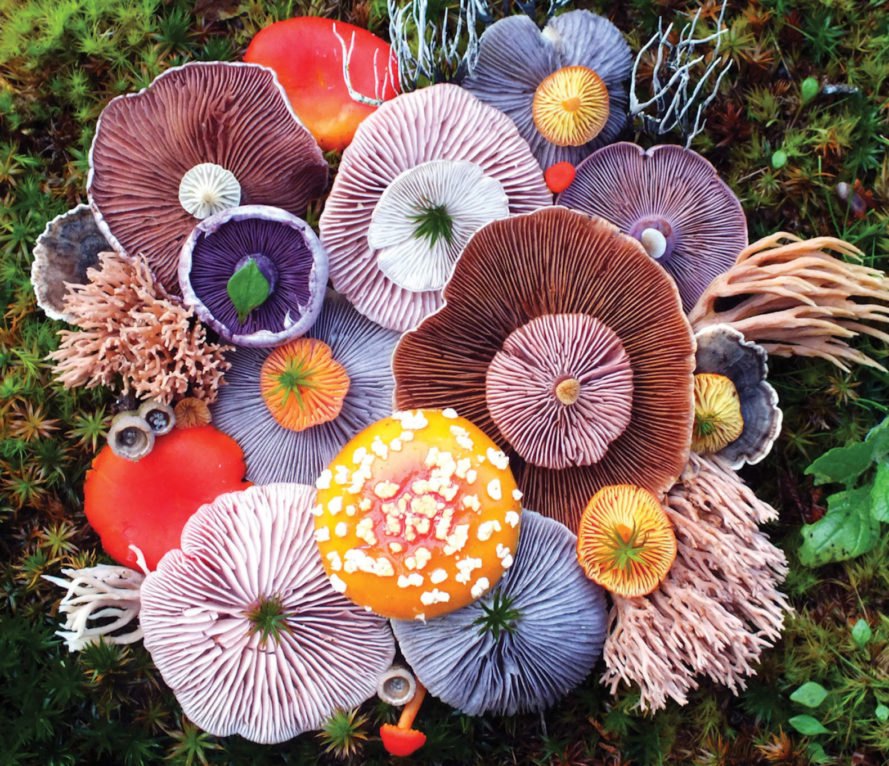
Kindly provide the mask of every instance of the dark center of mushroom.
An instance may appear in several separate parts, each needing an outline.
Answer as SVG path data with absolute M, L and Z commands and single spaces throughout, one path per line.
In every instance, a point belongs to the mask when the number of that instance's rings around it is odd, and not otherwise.
M 635 223 L 628 233 L 640 242 L 648 254 L 656 260 L 664 260 L 670 258 L 675 245 L 675 238 L 672 225 L 664 218 L 660 216 L 646 216 Z
M 489 601 L 479 602 L 484 613 L 473 621 L 473 625 L 478 627 L 479 635 L 490 634 L 494 640 L 498 640 L 502 634 L 512 634 L 516 629 L 521 618 L 521 611 L 514 606 L 514 599 L 508 596 L 504 596 L 499 588 L 493 594 Z
M 245 616 L 250 624 L 250 635 L 259 633 L 261 643 L 265 644 L 271 639 L 275 644 L 279 643 L 283 635 L 290 632 L 290 628 L 287 623 L 288 615 L 279 596 L 261 597 L 251 609 L 247 611 Z
M 248 319 L 250 312 L 264 304 L 273 292 L 277 284 L 277 268 L 272 260 L 262 253 L 254 253 L 245 256 L 238 261 L 230 278 L 227 283 L 227 293 L 237 313 L 239 323 L 244 324 Z
M 608 90 L 600 76 L 594 70 L 581 66 L 570 66 L 559 69 L 541 82 L 534 94 L 532 105 L 532 115 L 535 125 L 542 136 L 552 143 L 561 146 L 582 146 L 595 138 L 604 128 L 608 120 L 610 109 Z
M 622 434 L 632 418 L 633 374 L 629 357 L 617 335 L 598 319 L 584 314 L 553 314 L 535 318 L 511 333 L 490 363 L 486 377 L 486 399 L 490 413 L 499 430 L 521 457 L 534 465 L 559 469 L 596 463 L 603 458 L 610 444 Z
M 268 410 L 280 425 L 291 430 L 299 431 L 333 420 L 339 415 L 350 384 L 348 374 L 343 366 L 333 358 L 332 349 L 320 340 L 302 337 L 275 349 L 267 357 L 260 371 L 260 391 Z

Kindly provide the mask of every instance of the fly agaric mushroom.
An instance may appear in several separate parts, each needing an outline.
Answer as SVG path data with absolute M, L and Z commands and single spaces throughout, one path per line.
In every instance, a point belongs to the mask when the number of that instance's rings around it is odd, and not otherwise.
M 175 429 L 169 434 L 157 437 L 152 450 L 137 462 L 119 456 L 107 445 L 95 458 L 84 482 L 84 511 L 91 526 L 100 535 L 104 549 L 117 563 L 136 568 L 139 556 L 130 546 L 134 546 L 142 552 L 148 569 L 154 569 L 165 552 L 178 546 L 183 526 L 198 507 L 213 500 L 219 494 L 249 486 L 243 479 L 245 469 L 242 451 L 234 440 L 209 425 L 187 429 Z
M 399 91 L 397 65 L 389 44 L 367 30 L 341 21 L 320 17 L 296 17 L 273 23 L 254 36 L 244 56 L 245 61 L 266 66 L 274 70 L 295 112 L 325 151 L 344 149 L 350 142 L 360 122 L 375 110 L 377 105 L 396 96 Z
M 440 83 L 386 102 L 360 125 L 350 146 L 346 150 L 320 220 L 321 239 L 330 256 L 330 275 L 335 288 L 347 296 L 361 313 L 387 328 L 404 331 L 441 306 L 441 291 L 463 246 L 474 231 L 486 222 L 549 205 L 552 200 L 538 165 L 510 120 L 457 86 Z
M 178 294 L 177 267 L 183 242 L 199 220 L 234 205 L 274 205 L 296 215 L 304 215 L 309 201 L 323 192 L 329 168 L 313 138 L 296 117 L 271 69 L 252 64 L 221 62 L 194 62 L 167 70 L 141 92 L 113 98 L 100 115 L 91 151 L 87 192 L 100 230 L 114 248 L 124 253 L 143 255 L 166 290 Z
M 478 61 L 462 85 L 478 98 L 504 112 L 512 119 L 544 169 L 565 161 L 576 164 L 598 147 L 613 141 L 626 124 L 628 100 L 626 84 L 631 72 L 632 54 L 620 31 L 608 20 L 584 9 L 565 13 L 550 20 L 542 32 L 530 17 L 523 15 L 510 16 L 493 23 L 480 38 Z
M 274 349 L 239 348 L 228 356 L 231 366 L 212 411 L 214 422 L 221 430 L 231 435 L 244 449 L 248 479 L 261 484 L 280 481 L 313 482 L 342 446 L 361 429 L 392 411 L 393 380 L 389 361 L 398 336 L 363 317 L 341 296 L 329 291 L 317 321 L 306 335 Z
M 397 724 L 383 724 L 380 729 L 381 740 L 386 751 L 391 755 L 398 757 L 406 757 L 411 755 L 423 746 L 427 739 L 425 733 L 411 728 L 427 691 L 419 682 L 416 686 L 416 692 L 411 699 L 404 707 Z
M 423 410 L 397 413 L 366 428 L 346 445 L 317 480 L 316 540 L 333 587 L 355 602 L 385 616 L 423 621 L 460 608 L 486 593 L 512 564 L 521 510 L 518 492 L 506 457 L 482 431 L 452 411 Z
M 490 224 L 475 234 L 464 250 L 444 294 L 446 305 L 402 338 L 393 357 L 397 407 L 452 407 L 476 424 L 508 452 L 527 505 L 576 529 L 582 512 L 594 492 L 607 484 L 635 482 L 659 494 L 671 487 L 687 462 L 693 419 L 693 338 L 674 283 L 632 238 L 620 234 L 612 224 L 561 208 L 550 208 Z
M 631 485 L 616 485 L 602 488 L 593 496 L 582 517 L 577 539 L 577 558 L 588 578 L 621 597 L 630 598 L 646 595 L 655 590 L 666 575 L 676 557 L 677 544 L 671 523 L 656 497 L 643 488 Z
M 509 715 L 548 708 L 584 680 L 600 656 L 605 639 L 608 614 L 603 590 L 584 576 L 575 559 L 576 536 L 560 523 L 525 509 L 515 562 L 498 586 L 481 599 L 464 608 L 424 623 L 393 620 L 393 629 L 404 656 L 431 694 L 468 715 Z
M 690 311 L 699 297 L 714 278 L 728 270 L 747 243 L 746 217 L 738 199 L 709 162 L 696 152 L 674 145 L 662 145 L 645 150 L 635 144 L 623 142 L 598 150 L 577 166 L 575 181 L 557 199 L 558 204 L 606 219 L 640 242 L 651 257 L 658 261 L 677 283 L 685 310 Z
M 279 345 L 306 332 L 317 318 L 325 294 L 327 279 L 327 255 L 308 223 L 282 209 L 260 205 L 229 208 L 198 223 L 183 246 L 179 263 L 179 283 L 185 304 L 194 308 L 198 316 L 225 339 L 237 345 L 264 347 Z
M 317 554 L 310 511 L 315 493 L 309 486 L 276 484 L 224 494 L 200 508 L 182 529 L 181 549 L 170 550 L 143 583 L 141 619 L 145 647 L 190 720 L 216 736 L 240 735 L 252 741 L 269 744 L 283 742 L 307 730 L 319 728 L 337 708 L 358 706 L 375 693 L 377 677 L 391 665 L 395 645 L 387 622 L 345 600 L 330 587 Z

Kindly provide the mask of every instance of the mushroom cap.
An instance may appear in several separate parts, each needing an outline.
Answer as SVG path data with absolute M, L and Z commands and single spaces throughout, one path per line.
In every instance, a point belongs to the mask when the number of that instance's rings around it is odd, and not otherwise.
M 100 115 L 91 151 L 87 193 L 101 231 L 116 250 L 145 256 L 157 278 L 169 292 L 178 293 L 177 269 L 180 249 L 198 220 L 181 205 L 179 196 L 182 179 L 192 168 L 209 162 L 233 173 L 240 186 L 240 203 L 278 206 L 296 215 L 304 215 L 308 202 L 325 190 L 328 169 L 318 145 L 296 117 L 272 70 L 255 64 L 220 62 L 194 62 L 167 70 L 142 91 L 113 98 Z
M 764 348 L 753 342 L 745 340 L 744 335 L 728 324 L 714 324 L 696 333 L 696 373 L 717 373 L 728 377 L 734 384 L 741 403 L 741 410 L 744 426 L 740 437 L 716 453 L 728 461 L 733 469 L 738 469 L 746 463 L 755 464 L 765 458 L 781 431 L 783 415 L 778 403 L 777 391 L 766 381 L 768 369 L 768 355 Z
M 736 195 L 719 177 L 714 167 L 697 152 L 674 145 L 660 145 L 646 150 L 632 143 L 622 142 L 597 150 L 577 167 L 574 182 L 557 197 L 557 204 L 604 218 L 629 235 L 646 242 L 646 249 L 656 256 L 652 248 L 661 243 L 663 252 L 657 260 L 677 283 L 685 311 L 690 311 L 701 294 L 715 277 L 728 270 L 748 243 L 746 217 Z
M 542 32 L 530 17 L 523 15 L 510 16 L 497 21 L 486 30 L 480 39 L 478 59 L 471 73 L 463 82 L 463 86 L 481 100 L 507 114 L 515 123 L 521 135 L 530 144 L 532 151 L 543 169 L 564 161 L 576 164 L 597 148 L 613 141 L 624 127 L 627 119 L 628 97 L 626 83 L 630 76 L 633 58 L 630 48 L 619 29 L 607 19 L 585 10 L 575 10 L 560 15 L 550 20 Z M 564 68 L 577 66 L 593 70 L 606 87 L 608 96 L 608 117 L 602 130 L 591 141 L 579 146 L 559 146 L 544 137 L 534 123 L 533 102 L 539 87 L 552 74 Z
M 396 413 L 373 424 L 348 442 L 317 480 L 316 538 L 325 568 L 335 588 L 355 602 L 389 618 L 425 620 L 461 608 L 492 588 L 512 563 L 518 537 L 520 498 L 507 458 L 483 432 L 453 411 L 422 410 Z
M 199 222 L 183 245 L 178 268 L 178 277 L 184 303 L 194 308 L 198 316 L 224 339 L 236 345 L 258 347 L 276 346 L 305 333 L 318 317 L 325 294 L 327 281 L 327 255 L 313 230 L 305 221 L 282 209 L 263 205 L 248 205 L 229 208 Z M 261 255 L 275 275 L 268 299 L 250 312 L 243 324 L 226 289 L 227 282 L 248 256 Z
M 140 618 L 146 648 L 189 719 L 214 736 L 240 735 L 250 740 L 268 744 L 282 742 L 308 730 L 317 729 L 336 709 L 356 707 L 375 693 L 378 678 L 392 663 L 395 645 L 386 622 L 347 601 L 330 587 L 317 555 L 310 511 L 315 493 L 309 486 L 277 484 L 224 494 L 200 508 L 184 527 L 180 550 L 171 550 L 142 584 Z M 264 631 L 252 615 L 270 602 L 280 618 L 274 628 Z
M 284 349 L 267 350 L 240 347 L 226 356 L 231 365 L 225 376 L 226 385 L 220 388 L 218 399 L 211 408 L 214 424 L 235 439 L 244 450 L 248 479 L 260 484 L 282 481 L 312 483 L 346 442 L 367 425 L 391 413 L 394 382 L 389 361 L 399 334 L 377 325 L 359 314 L 343 297 L 329 290 L 317 320 L 304 339 L 318 339 L 328 346 L 333 360 L 344 368 L 350 381 L 338 417 L 298 431 L 282 426 L 265 402 L 262 390 L 262 369 L 270 355 Z
M 562 524 L 525 509 L 515 562 L 496 588 L 469 606 L 425 623 L 392 620 L 392 626 L 402 652 L 422 684 L 435 696 L 468 715 L 509 715 L 547 708 L 584 680 L 599 657 L 605 640 L 608 613 L 603 590 L 585 577 L 573 554 L 577 538 Z M 487 613 L 508 599 L 508 608 L 519 613 L 512 627 L 495 633 L 484 628 Z
M 458 86 L 440 83 L 396 98 L 383 104 L 360 125 L 351 144 L 345 151 L 320 221 L 321 238 L 329 254 L 332 285 L 348 297 L 360 312 L 381 325 L 400 331 L 408 330 L 441 305 L 441 289 L 413 290 L 398 285 L 380 268 L 380 252 L 368 241 L 372 220 L 385 192 L 404 174 L 434 161 L 472 163 L 483 173 L 489 186 L 499 185 L 500 191 L 486 191 L 485 195 L 505 194 L 510 214 L 524 213 L 551 204 L 552 198 L 542 174 L 527 145 L 509 119 Z M 461 211 L 453 225 L 474 221 L 472 210 Z M 483 194 L 477 188 L 466 193 Z
M 31 270 L 31 280 L 38 305 L 49 318 L 73 323 L 74 318 L 64 310 L 64 301 L 67 291 L 66 283 L 87 284 L 87 268 L 97 265 L 99 253 L 112 249 L 97 226 L 89 205 L 81 204 L 51 220 L 38 238 L 33 251 L 34 257 Z
M 444 292 L 445 306 L 400 340 L 393 359 L 397 408 L 452 407 L 483 429 L 508 454 L 527 505 L 576 529 L 582 512 L 595 490 L 613 483 L 635 483 L 659 494 L 672 486 L 687 461 L 693 418 L 693 383 L 694 349 L 691 329 L 683 313 L 674 283 L 636 242 L 605 221 L 562 208 L 552 208 L 490 224 L 475 234 L 465 249 Z M 486 383 L 494 359 L 514 333 L 540 317 L 578 315 L 590 316 L 614 334 L 628 357 L 632 374 L 631 420 L 595 463 L 552 469 L 526 462 L 518 454 L 501 428 L 487 396 Z M 541 416 L 540 399 L 526 395 L 528 378 L 515 383 L 517 402 L 511 409 L 511 422 L 517 422 L 524 398 L 528 422 Z M 564 362 L 586 363 L 586 357 L 575 353 L 576 336 L 564 333 L 559 336 L 565 344 Z M 585 370 L 567 368 L 551 378 L 553 398 L 561 377 L 578 377 L 582 390 Z M 528 356 L 539 364 L 544 357 L 528 347 Z

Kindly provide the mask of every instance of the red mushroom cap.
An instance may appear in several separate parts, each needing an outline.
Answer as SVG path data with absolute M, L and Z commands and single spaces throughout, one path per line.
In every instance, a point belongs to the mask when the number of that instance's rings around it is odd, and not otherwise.
M 426 734 L 414 729 L 403 729 L 391 724 L 383 724 L 380 729 L 380 735 L 384 747 L 391 756 L 402 757 L 410 756 L 426 743 Z

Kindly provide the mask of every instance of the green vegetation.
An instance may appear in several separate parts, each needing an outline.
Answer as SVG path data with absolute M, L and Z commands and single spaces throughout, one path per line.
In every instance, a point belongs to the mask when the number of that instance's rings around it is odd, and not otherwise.
M 11 764 L 297 763 L 386 763 L 376 729 L 394 716 L 392 708 L 372 702 L 331 722 L 321 737 L 309 735 L 273 748 L 212 737 L 185 721 L 142 646 L 94 646 L 74 656 L 55 635 L 60 591 L 40 576 L 107 560 L 83 517 L 80 494 L 84 471 L 103 440 L 113 409 L 109 391 L 65 391 L 52 382 L 45 356 L 56 347 L 59 323 L 46 320 L 36 307 L 28 278 L 32 245 L 48 220 L 85 200 L 87 159 L 97 117 L 109 98 L 144 87 L 162 70 L 192 59 L 237 59 L 255 32 L 272 21 L 300 14 L 332 15 L 386 33 L 385 1 L 362 0 L 0 0 L 0 304 L 0 512 L 0 761 Z M 801 546 L 800 528 L 824 516 L 822 491 L 804 472 L 809 464 L 817 479 L 847 484 L 846 494 L 885 480 L 875 467 L 841 475 L 832 468 L 838 446 L 861 452 L 866 436 L 886 416 L 889 375 L 866 367 L 844 373 L 819 361 L 773 359 L 771 373 L 785 412 L 785 430 L 770 458 L 744 475 L 782 514 L 770 533 L 788 551 L 792 566 L 786 587 L 796 609 L 778 646 L 765 653 L 760 673 L 738 697 L 705 681 L 685 709 L 672 705 L 651 719 L 637 712 L 632 689 L 613 698 L 592 679 L 544 716 L 470 719 L 428 699 L 421 721 L 429 742 L 411 762 L 469 764 L 850 764 L 880 766 L 889 748 L 889 534 L 881 527 L 845 562 Z M 725 48 L 734 63 L 708 113 L 707 129 L 694 141 L 740 197 L 748 213 L 752 240 L 781 229 L 805 236 L 836 235 L 861 248 L 866 264 L 889 270 L 889 157 L 884 132 L 889 91 L 889 20 L 879 0 L 731 0 Z M 637 48 L 654 31 L 658 13 L 683 21 L 694 0 L 601 0 L 580 4 L 611 16 Z M 864 339 L 866 353 L 886 364 L 887 349 Z M 701 0 L 708 24 L 718 15 L 719 1 Z M 836 494 L 827 500 L 829 518 L 838 512 Z

